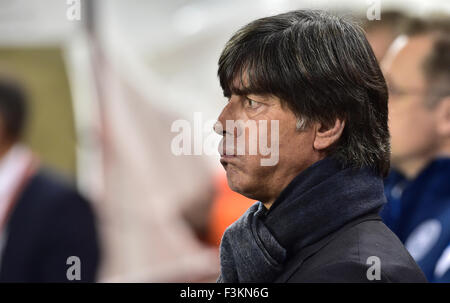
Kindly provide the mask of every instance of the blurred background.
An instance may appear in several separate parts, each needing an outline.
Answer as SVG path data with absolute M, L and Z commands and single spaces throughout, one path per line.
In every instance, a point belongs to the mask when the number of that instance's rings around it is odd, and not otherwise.
M 203 123 L 217 118 L 225 102 L 217 77 L 217 63 L 221 50 L 234 31 L 254 19 L 295 9 L 308 8 L 326 9 L 350 16 L 364 24 L 368 22 L 366 12 L 376 1 L 341 0 L 337 1 L 266 0 L 230 1 L 206 0 L 88 0 L 74 1 L 52 0 L 0 0 L 0 75 L 20 80 L 26 91 L 30 105 L 30 116 L 23 140 L 41 160 L 42 164 L 58 171 L 71 181 L 90 202 L 96 214 L 102 252 L 97 281 L 120 282 L 188 282 L 215 281 L 219 273 L 218 246 L 224 229 L 241 215 L 253 202 L 229 191 L 216 146 L 207 147 L 208 151 L 198 155 L 173 155 L 171 141 L 178 133 L 171 131 L 172 122 L 181 119 L 194 123 L 194 113 L 200 114 Z M 434 14 L 450 14 L 449 0 L 406 1 L 381 0 L 381 20 L 372 22 L 383 23 L 383 12 L 400 12 L 410 17 L 426 18 Z M 395 30 L 378 31 L 373 37 L 377 56 L 382 56 L 396 36 Z M 190 131 L 204 137 L 214 136 L 212 128 L 204 128 L 202 123 L 199 129 Z M 80 9 L 77 16 L 77 1 Z

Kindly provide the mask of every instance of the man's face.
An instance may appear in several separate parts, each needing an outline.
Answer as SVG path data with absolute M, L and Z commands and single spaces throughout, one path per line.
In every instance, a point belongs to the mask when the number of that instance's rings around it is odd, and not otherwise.
M 229 134 L 223 136 L 219 149 L 221 156 L 221 162 L 226 171 L 229 186 L 233 190 L 247 197 L 269 203 L 274 201 L 283 190 L 297 174 L 318 160 L 317 156 L 313 151 L 314 132 L 311 128 L 300 131 L 296 129 L 297 116 L 286 106 L 282 106 L 280 99 L 274 96 L 253 94 L 242 96 L 233 94 L 217 120 Z M 236 121 L 240 120 L 246 125 L 253 123 L 257 130 L 257 138 L 248 128 L 244 130 L 238 127 L 230 131 L 226 129 L 227 120 Z M 276 155 L 262 155 L 259 147 L 261 136 L 266 138 L 267 144 Z M 245 154 L 239 155 L 237 149 L 238 141 L 244 138 L 245 145 Z M 257 154 L 250 154 L 249 149 L 250 141 L 257 142 L 258 148 Z M 261 161 L 271 157 L 277 159 L 269 165 L 264 166 Z M 272 121 L 278 121 L 278 131 L 274 131 Z M 278 151 L 273 145 L 278 143 Z
M 430 51 L 432 46 L 432 40 L 424 36 L 409 39 L 407 43 L 395 56 L 391 64 L 385 66 L 385 74 L 389 88 L 389 126 L 391 137 L 391 148 L 392 164 L 395 166 L 401 166 L 409 162 L 414 162 L 421 158 L 427 157 L 435 147 L 437 141 L 437 137 L 433 110 L 427 107 L 425 98 L 426 82 L 423 73 L 422 63 L 424 59 Z

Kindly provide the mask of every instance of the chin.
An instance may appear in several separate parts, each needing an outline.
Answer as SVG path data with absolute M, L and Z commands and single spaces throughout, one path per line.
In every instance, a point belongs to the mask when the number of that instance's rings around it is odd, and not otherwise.
M 227 177 L 228 185 L 230 188 L 232 190 L 238 193 L 242 194 L 242 187 L 243 187 L 241 178 L 234 172 L 227 171 L 226 175 Z
M 256 186 L 251 182 L 250 182 L 244 177 L 237 175 L 232 175 L 227 172 L 227 177 L 228 185 L 232 191 L 233 191 L 246 197 L 247 198 L 254 200 L 259 200 L 257 193 L 259 192 L 257 189 L 257 184 Z
M 230 188 L 231 189 L 236 192 L 242 194 L 245 192 L 246 184 L 244 175 L 243 177 L 240 172 L 236 171 L 232 168 L 229 168 L 226 173 L 227 177 L 228 184 Z

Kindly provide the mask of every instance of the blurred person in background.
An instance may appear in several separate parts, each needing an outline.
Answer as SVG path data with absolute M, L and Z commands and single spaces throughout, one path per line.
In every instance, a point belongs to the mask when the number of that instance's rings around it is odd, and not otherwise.
M 407 36 L 401 36 L 394 42 L 382 63 L 389 89 L 389 123 L 392 150 L 391 163 L 393 168 L 385 182 L 385 192 L 388 202 L 381 214 L 385 223 L 394 231 L 421 267 L 430 282 L 450 282 L 450 116 L 450 37 L 449 24 L 448 18 L 419 26 Z
M 0 257 L 0 282 L 67 282 L 74 281 L 91 282 L 95 280 L 99 259 L 99 249 L 94 214 L 88 202 L 72 187 L 62 182 L 61 178 L 46 171 L 40 167 L 36 156 L 25 146 L 19 143 L 26 123 L 28 110 L 26 97 L 24 91 L 15 81 L 1 78 L 0 83 Z M 72 268 L 77 262 L 69 257 L 78 257 L 80 262 L 78 269 Z
M 362 25 L 366 33 L 366 37 L 370 44 L 379 63 L 383 58 L 392 42 L 395 40 L 398 35 L 402 33 L 402 28 L 408 23 L 410 18 L 404 13 L 400 11 L 394 10 L 389 11 L 383 11 L 381 15 L 380 20 L 368 20 L 365 16 Z

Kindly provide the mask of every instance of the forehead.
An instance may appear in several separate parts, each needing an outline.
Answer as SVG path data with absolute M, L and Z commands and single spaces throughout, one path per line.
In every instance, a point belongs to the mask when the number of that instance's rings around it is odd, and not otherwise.
M 246 76 L 238 77 L 237 77 L 233 80 L 231 88 L 232 92 L 231 93 L 235 95 L 242 96 L 249 96 L 256 97 L 259 99 L 257 100 L 274 101 L 281 102 L 281 99 L 279 97 L 269 93 L 260 91 L 256 88 L 252 87 L 249 83 L 248 79 L 248 75 L 244 75 Z
M 286 102 L 277 94 L 273 92 L 269 80 L 263 77 L 261 80 L 261 75 L 252 70 L 251 70 L 246 67 L 232 75 L 234 76 L 227 86 L 224 89 L 224 96 L 228 98 L 232 98 L 232 95 L 244 97 L 248 97 L 256 101 L 265 102 L 266 104 L 279 105 L 284 108 Z
M 249 74 L 247 69 L 243 69 L 240 73 L 236 73 L 236 74 L 230 84 L 229 90 L 230 89 L 232 94 L 239 95 L 247 95 L 257 93 L 255 89 L 251 84 L 249 80 Z
M 231 89 L 234 91 L 242 91 L 249 87 L 249 80 L 248 75 L 246 70 L 245 70 L 238 74 L 234 77 L 232 82 L 231 85 Z
M 429 36 L 419 36 L 410 38 L 406 44 L 396 55 L 393 59 L 392 64 L 385 70 L 388 77 L 397 83 L 410 83 L 410 85 L 418 85 L 422 84 L 424 80 L 423 71 L 423 64 L 424 60 L 431 50 L 433 42 L 433 39 Z

